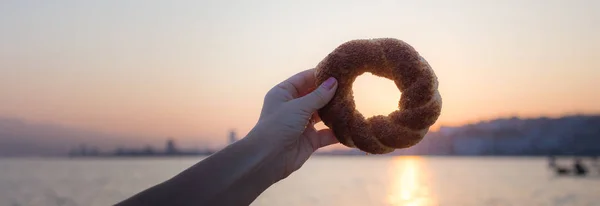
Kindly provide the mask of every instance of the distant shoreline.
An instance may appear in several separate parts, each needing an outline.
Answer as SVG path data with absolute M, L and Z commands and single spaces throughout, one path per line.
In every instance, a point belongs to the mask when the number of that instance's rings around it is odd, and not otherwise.
M 365 155 L 358 155 L 354 154 L 350 155 L 330 154 L 314 154 L 313 158 L 331 157 L 338 158 L 350 157 L 359 158 L 382 158 L 405 157 L 413 157 L 436 158 L 508 158 L 516 158 L 520 159 L 533 158 L 547 158 L 551 156 L 558 159 L 569 158 L 585 158 L 583 159 L 598 157 L 596 156 L 572 155 L 371 155 L 373 154 Z M 172 155 L 170 156 L 79 156 L 75 157 L 65 156 L 0 156 L 0 160 L 7 159 L 14 159 L 49 160 L 53 159 L 66 160 L 116 160 L 139 159 L 180 159 L 205 158 L 210 155 Z

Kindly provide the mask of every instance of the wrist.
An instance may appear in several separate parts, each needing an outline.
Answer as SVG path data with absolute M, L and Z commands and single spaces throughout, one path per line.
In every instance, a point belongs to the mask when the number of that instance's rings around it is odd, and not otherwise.
M 255 136 L 258 134 L 252 133 L 224 149 L 231 152 L 235 151 L 237 156 L 242 157 L 237 164 L 236 170 L 243 171 L 236 179 L 227 189 L 214 195 L 210 203 L 217 205 L 249 205 L 257 197 L 269 187 L 275 183 L 282 179 L 281 174 L 276 168 L 277 150 L 271 148 L 262 136 Z M 236 194 L 237 198 L 230 198 L 231 194 Z M 232 165 L 237 163 L 228 163 Z
M 255 169 L 260 172 L 262 176 L 268 177 L 270 181 L 274 183 L 284 178 L 285 178 L 285 172 L 283 168 L 285 168 L 284 155 L 285 149 L 273 134 L 270 134 L 257 127 L 256 127 L 242 140 L 247 141 L 244 143 L 247 147 L 252 148 L 253 154 L 258 160 Z

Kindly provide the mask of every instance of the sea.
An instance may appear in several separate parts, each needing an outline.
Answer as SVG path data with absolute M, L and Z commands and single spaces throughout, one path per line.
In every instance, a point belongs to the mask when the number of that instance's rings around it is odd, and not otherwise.
M 600 205 L 600 175 L 593 173 L 586 177 L 568 176 L 559 176 L 549 168 L 547 159 L 538 157 L 463 157 L 371 156 L 314 156 L 299 170 L 287 178 L 272 186 L 255 200 L 251 205 L 280 206 L 329 205 L 360 206 L 364 205 L 415 206 L 445 205 L 454 206 L 486 205 L 495 206 L 545 205 L 568 206 L 593 206 Z M 0 159 L 0 206 L 70 206 L 74 205 L 91 206 L 101 206 L 112 205 L 144 189 L 170 178 L 186 168 L 200 161 L 203 157 L 189 157 L 181 158 L 170 158 L 32 158 L 10 158 Z M 570 167 L 571 161 L 560 159 L 558 163 Z M 590 165 L 597 171 L 599 167 Z

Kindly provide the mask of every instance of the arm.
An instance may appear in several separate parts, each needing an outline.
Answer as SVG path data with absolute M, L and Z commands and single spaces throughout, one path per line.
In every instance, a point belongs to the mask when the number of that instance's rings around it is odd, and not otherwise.
M 313 152 L 319 148 L 338 142 L 330 129 L 317 130 L 313 126 L 319 120 L 316 110 L 326 105 L 333 96 L 337 87 L 337 82 L 332 78 L 314 90 L 314 70 L 307 70 L 289 78 L 270 90 L 266 96 L 258 123 L 246 137 L 201 161 L 167 181 L 150 188 L 118 204 L 119 206 L 150 205 L 248 205 L 270 186 L 300 168 Z
M 279 180 L 278 177 L 284 174 L 276 174 L 271 166 L 280 151 L 272 147 L 265 147 L 261 139 L 252 136 L 248 136 L 239 141 L 208 157 L 169 180 L 134 196 L 118 205 L 249 205 L 259 195 L 271 185 Z

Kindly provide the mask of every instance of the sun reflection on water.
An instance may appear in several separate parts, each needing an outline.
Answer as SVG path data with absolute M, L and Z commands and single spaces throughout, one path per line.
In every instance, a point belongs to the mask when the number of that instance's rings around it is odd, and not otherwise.
M 395 157 L 392 161 L 390 180 L 390 188 L 387 199 L 390 205 L 401 206 L 426 206 L 433 205 L 435 201 L 431 195 L 428 186 L 428 182 L 426 172 L 422 167 L 422 158 L 414 156 L 406 157 Z

